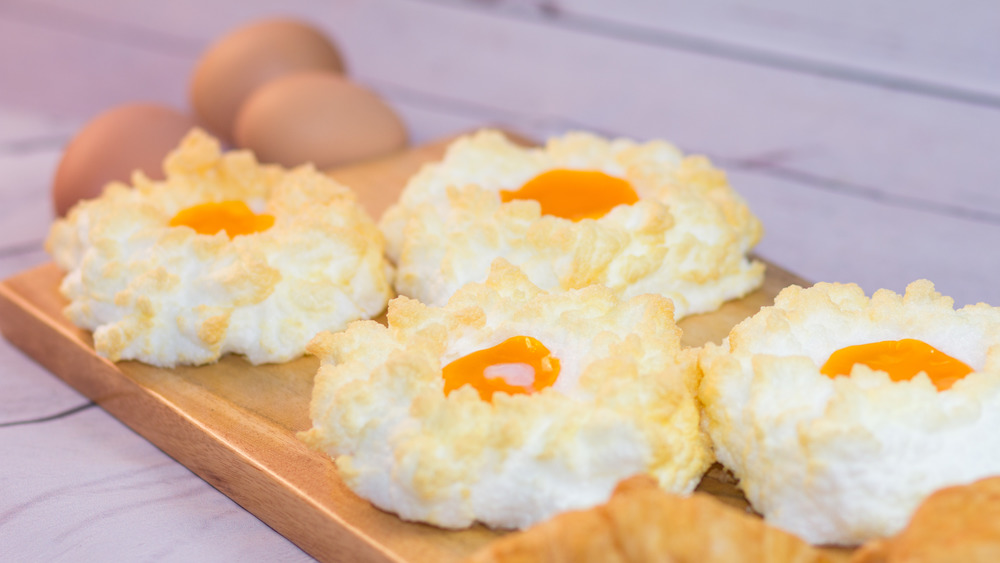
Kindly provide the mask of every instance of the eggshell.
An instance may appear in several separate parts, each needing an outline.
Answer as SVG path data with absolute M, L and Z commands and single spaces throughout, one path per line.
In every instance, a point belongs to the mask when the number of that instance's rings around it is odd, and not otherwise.
M 195 125 L 194 119 L 169 107 L 155 104 L 141 103 L 120 106 L 102 113 L 85 125 L 67 147 L 58 166 L 52 186 L 53 207 L 57 216 L 63 216 L 78 200 L 98 197 L 106 184 L 112 181 L 129 182 L 134 170 L 141 170 L 152 179 L 163 179 L 162 164 L 164 158 Z
M 277 163 L 289 167 L 310 162 L 322 169 L 389 153 L 405 147 L 407 140 L 406 131 L 400 119 L 388 105 L 372 92 L 340 76 L 319 72 L 306 72 L 288 75 L 266 84 L 253 93 L 240 110 L 235 127 L 235 136 L 238 146 L 253 150 L 262 162 Z
M 237 112 L 243 102 L 258 87 L 286 73 L 309 70 L 318 70 L 336 73 L 344 72 L 343 60 L 337 48 L 321 30 L 302 22 L 288 19 L 267 19 L 239 28 L 220 38 L 204 53 L 193 73 L 190 89 L 191 104 L 202 125 L 224 140 L 231 141 Z

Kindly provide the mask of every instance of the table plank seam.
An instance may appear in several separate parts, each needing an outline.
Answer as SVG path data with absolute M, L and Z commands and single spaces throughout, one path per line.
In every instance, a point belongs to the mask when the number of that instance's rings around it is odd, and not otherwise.
M 431 0 L 408 0 L 409 2 L 484 14 L 494 17 L 557 27 L 583 33 L 659 48 L 692 53 L 758 66 L 932 98 L 993 109 L 1000 109 L 1000 97 L 991 93 L 934 81 L 903 76 L 811 58 L 791 55 L 744 45 L 732 44 L 709 38 L 640 26 L 591 15 L 576 14 L 547 0 L 535 0 L 533 9 L 525 10 L 474 2 Z M 4 15 L 32 25 L 43 25 L 52 30 L 53 15 L 61 15 L 55 28 L 105 40 L 122 40 L 129 45 L 177 56 L 197 56 L 202 47 L 198 42 L 184 37 L 94 17 L 62 8 L 42 7 L 33 4 L 7 3 Z M 92 33 L 97 28 L 104 33 Z
M 769 164 L 763 166 L 751 159 L 738 159 L 732 160 L 724 157 L 714 158 L 726 168 L 773 177 L 811 188 L 875 202 L 889 206 L 919 211 L 937 215 L 976 221 L 992 225 L 1000 225 L 1000 214 L 989 211 L 899 194 L 888 193 L 872 187 L 847 181 L 815 174 L 810 172 L 786 166 Z
M 0 247 L 0 258 L 4 258 L 11 257 L 38 251 L 43 249 L 44 239 L 35 239 L 14 244 L 7 246 Z
M 1000 213 L 940 202 L 917 197 L 889 193 L 873 187 L 777 164 L 763 163 L 760 156 L 734 158 L 688 147 L 686 151 L 690 154 L 704 154 L 723 168 L 787 181 L 804 187 L 877 203 L 891 207 L 918 211 L 940 216 L 971 220 L 991 225 L 1000 225 Z M 624 134 L 602 127 L 598 127 L 576 120 L 555 115 L 538 117 L 424 91 L 392 83 L 379 79 L 367 81 L 392 96 L 412 105 L 462 116 L 478 113 L 486 119 L 506 119 L 525 122 L 535 121 L 566 129 L 582 129 L 608 137 L 620 137 Z M 768 149 L 768 155 L 775 153 L 773 149 Z
M 528 116 L 523 113 L 488 105 L 482 102 L 445 96 L 436 93 L 418 90 L 408 86 L 378 78 L 367 77 L 362 74 L 355 74 L 359 81 L 372 87 L 387 96 L 403 98 L 408 103 L 429 110 L 437 110 L 457 116 L 464 116 L 476 118 L 520 120 Z M 552 116 L 561 122 L 570 120 Z
M 58 135 L 51 135 L 33 136 L 9 140 L 0 144 L 0 156 L 21 156 L 37 152 L 44 152 L 62 148 L 70 140 L 70 136 L 66 134 L 60 134 Z
M 846 82 L 993 109 L 1000 109 L 1000 97 L 989 93 L 938 82 L 897 75 L 810 58 L 799 57 L 749 46 L 728 43 L 709 38 L 629 24 L 590 15 L 575 14 L 547 0 L 535 0 L 533 11 L 506 8 L 501 4 L 479 2 L 428 0 L 408 0 L 413 2 L 487 14 L 493 16 L 551 26 L 659 48 L 692 53 L 758 66 Z
M 138 48 L 166 55 L 190 58 L 196 57 L 204 47 L 198 41 L 178 35 L 160 32 L 153 28 L 146 29 L 101 18 L 60 7 L 48 6 L 32 3 L 5 2 L 0 10 L 0 17 L 25 24 L 63 32 L 114 43 L 122 43 Z
M 94 407 L 98 405 L 93 401 L 88 401 L 85 403 L 51 415 L 29 419 L 5 422 L 0 423 L 0 428 L 42 423 L 65 418 Z

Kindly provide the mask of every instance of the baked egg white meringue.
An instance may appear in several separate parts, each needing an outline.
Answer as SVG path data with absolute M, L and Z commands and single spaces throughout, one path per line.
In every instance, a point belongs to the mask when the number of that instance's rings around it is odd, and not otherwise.
M 139 171 L 133 177 L 134 188 L 118 183 L 109 184 L 99 198 L 81 202 L 51 228 L 45 247 L 67 274 L 59 289 L 71 301 L 65 311 L 74 324 L 93 331 L 96 352 L 114 361 L 132 359 L 163 367 L 214 362 L 224 353 L 244 354 L 251 363 L 284 362 L 302 354 L 309 340 L 322 330 L 341 330 L 349 321 L 380 315 L 390 297 L 392 268 L 383 258 L 384 242 L 374 222 L 359 205 L 351 191 L 308 165 L 291 170 L 258 164 L 250 151 L 221 152 L 218 141 L 194 129 L 165 160 L 166 180 L 154 183 Z
M 444 307 L 429 306 L 403 296 L 389 302 L 387 327 L 373 321 L 355 321 L 343 333 L 321 333 L 308 349 L 321 359 L 310 410 L 314 428 L 299 435 L 309 445 L 332 456 L 345 483 L 360 496 L 402 518 L 460 529 L 477 521 L 496 528 L 524 528 L 566 510 L 588 507 L 607 501 L 618 481 L 638 473 L 651 473 L 666 491 L 690 493 L 713 460 L 707 436 L 701 431 L 695 393 L 697 373 L 695 351 L 682 350 L 669 299 L 647 294 L 623 302 L 603 286 L 550 294 L 534 286 L 520 270 L 498 258 L 486 282 L 462 287 Z
M 441 306 L 464 283 L 484 281 L 493 260 L 499 256 L 525 271 L 533 283 L 546 290 L 569 290 L 601 283 L 623 298 L 651 292 L 673 299 L 676 318 L 717 309 L 723 301 L 739 297 L 762 285 L 764 264 L 747 259 L 747 252 L 758 242 L 763 229 L 742 198 L 729 187 L 724 173 L 699 156 L 685 156 L 662 140 L 640 144 L 625 139 L 607 140 L 585 133 L 572 133 L 549 140 L 545 148 L 525 148 L 512 143 L 498 131 L 484 130 L 453 142 L 442 161 L 427 165 L 407 183 L 399 202 L 385 213 L 379 225 L 386 236 L 388 257 L 397 265 L 396 291 L 427 303 Z
M 931 281 L 911 282 L 904 295 L 880 289 L 869 300 L 858 286 L 821 283 L 807 290 L 793 285 L 780 292 L 774 303 L 735 327 L 721 346 L 706 344 L 699 361 L 704 374 L 699 394 L 718 460 L 734 472 L 751 505 L 771 523 L 816 544 L 854 545 L 901 531 L 920 502 L 937 489 L 1000 474 L 1000 369 L 1000 308 L 979 304 L 954 310 L 953 300 L 936 292 Z

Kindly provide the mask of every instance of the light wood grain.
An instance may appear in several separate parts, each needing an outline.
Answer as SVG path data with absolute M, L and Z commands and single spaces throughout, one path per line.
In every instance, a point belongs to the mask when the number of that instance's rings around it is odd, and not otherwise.
M 295 438 L 296 432 L 309 428 L 308 405 L 317 361 L 309 356 L 286 364 L 254 366 L 237 356 L 227 356 L 215 365 L 166 370 L 134 362 L 112 363 L 95 355 L 89 333 L 73 326 L 60 312 L 67 302 L 56 291 L 63 273 L 51 263 L 13 277 L 0 284 L 0 328 L 8 340 L 119 419 L 314 556 L 322 560 L 440 562 L 461 560 L 501 533 L 477 526 L 465 531 L 446 531 L 425 525 L 405 522 L 372 506 L 349 491 L 338 478 L 328 457 L 310 450 Z M 445 143 L 441 141 L 390 157 L 332 172 L 335 178 L 356 188 L 363 202 L 376 214 L 395 199 L 406 178 L 427 161 L 441 156 Z M 728 303 L 717 313 L 689 317 L 681 322 L 687 345 L 720 340 L 733 324 L 771 302 L 778 290 L 788 284 L 806 282 L 773 265 L 762 289 L 741 300 Z M 741 507 L 747 504 L 724 471 L 715 466 L 700 488 Z
M 1000 75 L 995 70 L 1000 39 L 996 31 L 1000 10 L 992 0 L 966 0 L 959 9 L 946 0 L 915 0 L 904 5 L 887 2 L 874 3 L 863 0 L 804 2 L 793 0 L 706 0 L 695 2 L 672 0 L 627 0 L 611 3 L 599 0 L 577 0 L 565 2 L 510 0 L 486 3 L 469 0 L 456 0 L 456 3 L 553 21 L 597 34 L 631 35 L 636 42 L 658 42 L 681 49 L 768 66 L 836 76 L 840 79 L 917 91 L 927 95 L 993 102 L 1000 101 Z

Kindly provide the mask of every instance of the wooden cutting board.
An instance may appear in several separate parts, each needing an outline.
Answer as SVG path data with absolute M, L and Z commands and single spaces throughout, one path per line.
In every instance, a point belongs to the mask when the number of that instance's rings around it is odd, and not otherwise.
M 283 535 L 320 560 L 382 562 L 386 561 L 440 563 L 463 559 L 501 534 L 480 526 L 462 531 L 446 531 L 426 525 L 406 522 L 377 509 L 348 490 L 337 477 L 332 460 L 305 447 L 294 435 L 310 427 L 308 408 L 317 360 L 309 356 L 286 364 L 253 366 L 240 357 L 228 356 L 212 366 L 161 369 L 135 362 L 113 363 L 96 355 L 89 332 L 74 327 L 61 313 L 67 302 L 57 291 L 63 273 L 52 263 L 19 274 L 0 283 L 0 330 L 10 342 Z M 449 140 L 443 140 L 375 161 L 332 171 L 334 177 L 357 190 L 363 203 L 376 218 L 396 199 L 407 178 L 426 162 L 440 158 Z M 681 320 L 687 346 L 720 341 L 736 323 L 771 302 L 780 289 L 790 284 L 809 285 L 805 281 L 771 264 L 763 287 L 746 298 L 726 304 L 718 311 Z M 746 500 L 721 468 L 714 466 L 699 488 L 744 508 Z

